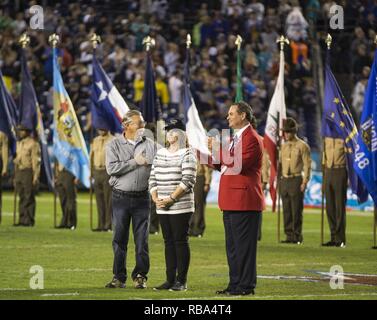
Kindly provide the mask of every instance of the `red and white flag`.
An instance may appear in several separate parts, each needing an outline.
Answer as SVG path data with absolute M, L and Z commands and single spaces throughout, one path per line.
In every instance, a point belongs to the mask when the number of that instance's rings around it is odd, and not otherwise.
M 278 162 L 278 154 L 277 145 L 279 137 L 281 142 L 282 133 L 281 130 L 283 124 L 283 120 L 286 119 L 286 111 L 284 87 L 284 72 L 285 68 L 284 51 L 280 50 L 280 56 L 279 73 L 274 93 L 270 103 L 265 130 L 264 139 L 264 145 L 268 153 L 271 162 L 270 171 L 270 192 L 273 204 L 273 211 L 275 211 L 276 201 L 277 172 Z

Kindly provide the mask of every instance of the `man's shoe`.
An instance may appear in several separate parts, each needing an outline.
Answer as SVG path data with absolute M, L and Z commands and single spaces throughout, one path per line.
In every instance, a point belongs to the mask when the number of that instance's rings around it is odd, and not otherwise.
M 322 245 L 322 246 L 331 247 L 336 246 L 336 243 L 333 241 L 329 241 L 323 244 Z
M 161 285 L 153 288 L 153 290 L 157 291 L 162 290 L 168 290 L 172 288 L 174 284 L 167 281 L 165 282 Z
M 231 290 L 228 288 L 225 289 L 216 291 L 216 294 L 219 295 L 225 295 L 232 291 L 233 290 Z
M 346 246 L 345 242 L 339 242 L 334 245 L 337 247 L 345 248 Z
M 295 243 L 291 240 L 282 240 L 284 241 L 280 241 L 280 243 L 287 244 Z
M 101 232 L 104 230 L 101 228 L 95 228 L 97 229 L 92 229 L 93 232 Z
M 174 285 L 168 290 L 171 291 L 186 291 L 187 289 L 187 285 L 178 281 L 176 281 Z
M 143 289 L 147 288 L 147 284 L 146 283 L 147 279 L 143 276 L 139 274 L 138 274 L 134 280 L 134 287 L 137 289 Z
M 226 294 L 228 295 L 235 296 L 242 296 L 251 295 L 249 294 L 254 295 L 255 293 L 255 292 L 252 288 L 251 290 L 238 290 L 230 291 Z
M 15 227 L 25 226 L 23 224 L 19 223 L 15 224 L 12 225 Z
M 112 281 L 107 284 L 106 284 L 105 288 L 124 288 L 126 287 L 125 282 L 123 282 L 115 278 L 113 278 Z
M 65 225 L 60 225 L 54 228 L 58 229 L 65 229 L 68 227 Z

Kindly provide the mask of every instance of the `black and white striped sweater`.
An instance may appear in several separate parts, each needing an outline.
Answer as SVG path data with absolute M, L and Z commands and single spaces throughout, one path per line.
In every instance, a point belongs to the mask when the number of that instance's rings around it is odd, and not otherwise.
M 170 214 L 193 213 L 195 209 L 194 202 L 194 191 L 193 191 L 196 179 L 197 161 L 193 150 L 189 148 L 180 149 L 173 153 L 169 152 L 166 148 L 162 148 L 157 153 L 154 159 L 149 180 L 149 187 L 150 193 L 157 191 L 158 198 L 168 198 L 175 190 L 179 186 L 186 191 L 172 206 L 167 209 L 157 209 L 157 214 Z

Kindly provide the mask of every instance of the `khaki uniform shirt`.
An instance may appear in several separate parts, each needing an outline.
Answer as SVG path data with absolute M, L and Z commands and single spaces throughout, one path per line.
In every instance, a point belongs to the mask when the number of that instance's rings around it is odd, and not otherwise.
M 114 136 L 109 133 L 105 136 L 100 136 L 100 135 L 95 138 L 94 139 L 91 145 L 90 158 L 92 168 L 98 170 L 105 170 L 106 168 L 106 144 L 114 138 Z
M 281 157 L 282 169 L 282 173 L 283 177 L 292 177 L 299 176 L 303 174 L 303 182 L 306 183 L 310 180 L 311 164 L 310 148 L 307 143 L 300 139 L 296 137 L 291 141 L 286 141 L 282 146 Z
M 206 185 L 210 185 L 211 184 L 212 176 L 212 172 L 213 170 L 207 166 L 199 163 L 199 161 L 198 160 L 197 169 L 197 176 L 203 176 L 204 174 L 205 180 L 204 184 Z
M 17 170 L 29 169 L 31 168 L 33 172 L 33 180 L 38 180 L 40 175 L 41 153 L 40 146 L 38 142 L 31 137 L 26 137 L 18 142 L 17 140 L 16 155 L 14 162 L 15 166 Z
M 327 168 L 342 168 L 346 167 L 346 152 L 345 145 L 343 139 L 325 137 L 325 155 L 324 153 L 325 160 L 325 164 Z
M 0 131 L 0 159 L 2 163 L 2 172 L 0 172 L 0 174 L 6 173 L 8 165 L 8 138 L 6 134 Z

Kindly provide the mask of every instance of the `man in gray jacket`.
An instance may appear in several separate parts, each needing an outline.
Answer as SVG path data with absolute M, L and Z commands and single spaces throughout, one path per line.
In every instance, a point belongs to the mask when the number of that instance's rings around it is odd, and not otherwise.
M 114 250 L 113 279 L 105 286 L 108 288 L 124 288 L 127 277 L 126 264 L 126 257 L 130 223 L 132 222 L 135 245 L 135 255 L 136 265 L 131 275 L 136 289 L 146 289 L 147 274 L 150 266 L 149 260 L 148 241 L 148 230 L 150 206 L 150 200 L 148 192 L 148 181 L 150 174 L 151 166 L 155 153 L 155 146 L 154 142 L 142 135 L 145 124 L 144 120 L 140 112 L 136 110 L 131 110 L 127 112 L 122 121 L 124 131 L 122 135 L 109 142 L 106 147 L 106 170 L 110 177 L 109 182 L 112 188 L 113 224 L 113 252 Z

